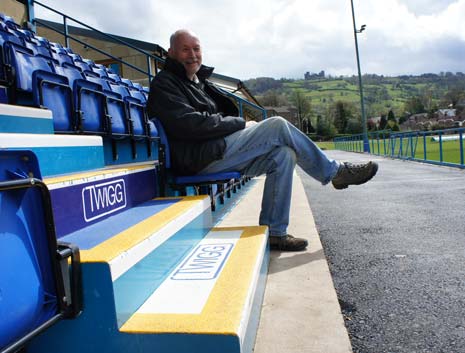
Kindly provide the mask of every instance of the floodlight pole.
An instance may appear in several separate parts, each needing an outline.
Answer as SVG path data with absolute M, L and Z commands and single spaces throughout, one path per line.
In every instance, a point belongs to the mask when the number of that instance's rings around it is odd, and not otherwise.
M 367 26 L 363 25 L 360 30 L 357 30 L 355 19 L 355 15 L 354 11 L 353 0 L 351 0 L 351 4 L 353 23 L 356 54 L 358 72 L 359 86 L 361 106 L 361 111 L 363 130 L 363 148 L 364 152 L 370 153 L 370 149 L 367 130 L 367 124 L 364 103 L 363 90 L 362 77 L 361 72 L 359 55 L 358 44 L 357 34 L 362 32 Z

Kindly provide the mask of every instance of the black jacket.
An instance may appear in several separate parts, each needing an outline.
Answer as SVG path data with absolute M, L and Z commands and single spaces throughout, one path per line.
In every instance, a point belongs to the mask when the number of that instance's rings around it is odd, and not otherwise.
M 208 80 L 214 69 L 202 65 L 197 74 L 200 83 L 195 83 L 187 78 L 184 67 L 175 60 L 168 58 L 162 71 L 155 76 L 151 83 L 147 107 L 149 118 L 155 117 L 161 120 L 170 141 L 171 163 L 174 170 L 179 174 L 187 175 L 197 173 L 215 160 L 221 159 L 224 153 L 225 145 L 224 137 L 245 127 L 245 120 L 238 116 L 238 111 L 233 102 L 222 93 Z

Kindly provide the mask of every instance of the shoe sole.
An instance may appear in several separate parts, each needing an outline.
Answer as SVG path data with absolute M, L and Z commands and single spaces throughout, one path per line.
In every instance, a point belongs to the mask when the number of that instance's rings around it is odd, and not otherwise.
M 373 169 L 371 175 L 366 179 L 358 183 L 353 183 L 349 184 L 343 183 L 345 184 L 334 184 L 333 182 L 333 187 L 338 190 L 345 189 L 349 187 L 347 186 L 354 185 L 360 185 L 365 183 L 372 179 L 376 174 L 378 170 L 378 165 L 377 163 L 373 163 Z

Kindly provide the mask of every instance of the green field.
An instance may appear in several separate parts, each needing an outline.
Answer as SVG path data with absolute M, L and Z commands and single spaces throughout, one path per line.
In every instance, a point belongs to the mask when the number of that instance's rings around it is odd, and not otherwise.
M 402 139 L 402 154 L 400 147 L 400 139 L 396 139 L 394 145 L 388 140 L 370 140 L 371 153 L 375 154 L 386 155 L 395 157 L 412 158 L 412 150 L 414 151 L 413 158 L 422 160 L 441 161 L 440 154 L 440 143 L 432 141 L 430 136 L 426 136 L 425 141 L 422 135 L 417 138 L 415 137 L 411 139 L 405 138 Z M 442 162 L 461 164 L 460 145 L 459 139 L 455 141 L 442 141 Z M 334 142 L 326 142 L 321 145 L 318 143 L 319 146 L 327 149 L 334 149 Z M 356 148 L 360 149 L 362 145 L 359 141 Z M 426 156 L 424 152 L 425 148 L 424 142 L 426 145 Z

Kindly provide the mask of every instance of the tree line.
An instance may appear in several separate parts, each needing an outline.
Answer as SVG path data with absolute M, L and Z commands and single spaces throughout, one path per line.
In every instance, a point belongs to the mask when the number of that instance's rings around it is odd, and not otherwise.
M 331 138 L 338 134 L 350 134 L 361 133 L 363 129 L 358 91 L 358 79 L 355 75 L 351 77 L 337 77 L 319 78 L 310 80 L 276 79 L 267 77 L 251 79 L 244 82 L 249 89 L 257 98 L 262 105 L 275 107 L 292 106 L 297 110 L 297 125 L 304 132 L 317 135 L 322 138 Z M 388 77 L 381 75 L 363 75 L 365 98 L 364 102 L 368 120 L 367 127 L 371 131 L 384 129 L 399 130 L 399 126 L 411 115 L 425 112 L 431 116 L 439 109 L 452 108 L 456 109 L 458 114 L 463 114 L 465 107 L 465 74 L 461 73 L 444 72 L 439 74 L 426 74 L 415 76 L 406 76 Z M 319 92 L 319 99 L 312 97 L 312 92 Z

